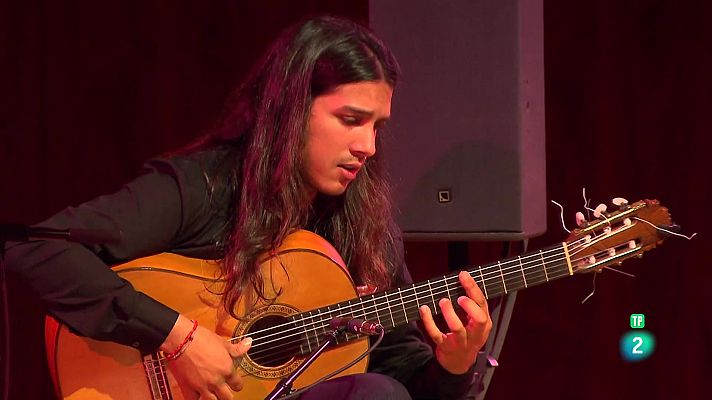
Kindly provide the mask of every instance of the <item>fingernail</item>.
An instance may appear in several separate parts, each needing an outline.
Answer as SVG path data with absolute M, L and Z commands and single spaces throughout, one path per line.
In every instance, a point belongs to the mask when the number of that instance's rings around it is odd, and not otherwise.
M 248 337 L 245 337 L 241 342 L 242 345 L 246 347 L 247 347 L 251 346 L 252 342 L 252 338 Z
M 458 296 L 457 303 L 461 306 L 462 306 L 462 302 L 467 301 L 465 300 L 469 298 L 465 296 L 460 296 L 459 298 Z

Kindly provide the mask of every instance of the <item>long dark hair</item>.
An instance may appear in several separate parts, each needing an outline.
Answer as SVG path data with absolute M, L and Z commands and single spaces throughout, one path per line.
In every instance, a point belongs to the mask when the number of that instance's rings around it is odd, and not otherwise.
M 396 60 L 384 44 L 367 28 L 351 21 L 330 17 L 321 17 L 308 20 L 285 31 L 271 46 L 241 86 L 233 93 L 218 127 L 192 148 L 223 147 L 227 152 L 224 165 L 211 182 L 229 182 L 235 196 L 230 211 L 234 218 L 226 228 L 226 253 L 222 265 L 226 285 L 223 299 L 226 309 L 232 313 L 240 296 L 253 293 L 265 300 L 263 280 L 259 270 L 259 257 L 279 246 L 287 235 L 296 229 L 308 227 L 327 238 L 342 255 L 356 281 L 383 289 L 389 287 L 401 261 L 395 248 L 397 231 L 392 221 L 390 192 L 377 155 L 371 158 L 343 195 L 335 197 L 319 196 L 313 201 L 306 190 L 301 157 L 305 142 L 305 132 L 313 99 L 343 84 L 364 81 L 384 81 L 394 88 L 400 71 Z

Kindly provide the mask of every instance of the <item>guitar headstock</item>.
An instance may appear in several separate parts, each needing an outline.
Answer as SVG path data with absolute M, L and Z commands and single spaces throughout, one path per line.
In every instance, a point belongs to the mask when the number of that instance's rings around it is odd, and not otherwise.
M 643 253 L 654 248 L 664 240 L 666 236 L 665 230 L 670 231 L 676 227 L 672 222 L 667 208 L 661 206 L 657 200 L 644 200 L 628 205 L 623 205 L 616 211 L 603 214 L 595 220 L 587 223 L 572 232 L 566 242 L 574 273 L 597 271 L 608 265 L 619 264 L 624 260 L 633 257 L 642 257 Z

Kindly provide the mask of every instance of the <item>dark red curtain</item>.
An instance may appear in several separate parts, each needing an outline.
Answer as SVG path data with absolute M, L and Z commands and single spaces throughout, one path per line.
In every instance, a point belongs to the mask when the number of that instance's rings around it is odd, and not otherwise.
M 553 0 L 545 2 L 545 34 L 548 197 L 566 205 L 567 225 L 573 225 L 573 213 L 582 208 L 581 188 L 597 203 L 615 197 L 661 199 L 685 233 L 700 232 L 693 241 L 671 238 L 640 260 L 631 260 L 621 268 L 638 276 L 634 279 L 609 271 L 597 276 L 595 296 L 581 304 L 592 289 L 592 276 L 579 276 L 521 292 L 510 330 L 488 398 L 700 398 L 712 388 L 704 378 L 712 371 L 712 313 L 708 311 L 710 272 L 702 252 L 712 246 L 705 225 L 709 220 L 704 207 L 711 199 L 706 135 L 712 100 L 712 31 L 712 7 L 707 2 L 639 1 L 576 2 Z M 59 2 L 29 1 L 0 4 L 0 221 L 35 222 L 69 204 L 75 204 L 115 188 L 138 173 L 144 159 L 183 145 L 212 124 L 229 90 L 243 77 L 252 61 L 283 27 L 309 13 L 330 12 L 367 21 L 368 2 L 289 1 L 251 2 L 220 1 L 202 2 Z M 41 307 L 15 282 L 9 282 L 12 339 L 11 398 L 44 399 L 52 395 L 43 357 Z M 645 313 L 647 328 L 658 340 L 652 357 L 635 365 L 623 362 L 618 353 L 618 340 L 629 328 L 630 313 Z M 407 244 L 409 262 L 415 276 L 425 278 L 446 270 L 446 249 L 443 243 Z M 549 208 L 549 233 L 529 243 L 532 249 L 564 239 L 556 207 Z M 482 262 L 495 258 L 497 244 L 475 245 L 471 249 Z

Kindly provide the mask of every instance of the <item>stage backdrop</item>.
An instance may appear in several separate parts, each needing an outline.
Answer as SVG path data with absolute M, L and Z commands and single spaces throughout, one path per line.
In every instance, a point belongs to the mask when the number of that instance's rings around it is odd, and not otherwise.
M 546 108 L 547 197 L 567 206 L 566 223 L 573 226 L 573 213 L 582 208 L 581 188 L 598 204 L 616 196 L 661 199 L 687 233 L 700 232 L 693 241 L 671 238 L 660 248 L 624 267 L 638 278 L 607 272 L 597 278 L 595 296 L 580 305 L 592 288 L 591 277 L 575 277 L 521 292 L 508 338 L 488 398 L 700 398 L 712 389 L 705 379 L 712 371 L 712 314 L 705 308 L 710 302 L 710 274 L 703 251 L 711 247 L 706 206 L 710 201 L 710 171 L 706 137 L 712 105 L 712 34 L 708 26 L 712 16 L 712 6 L 705 2 L 650 1 L 621 3 L 611 0 L 584 3 L 553 0 L 544 2 Z M 190 1 L 166 2 L 35 2 L 0 3 L 0 221 L 35 222 L 64 207 L 112 190 L 140 172 L 143 160 L 187 143 L 212 123 L 230 89 L 239 82 L 253 60 L 282 27 L 311 12 L 330 12 L 365 20 L 369 12 L 365 0 L 341 5 L 325 1 L 288 2 Z M 43 358 L 41 308 L 16 282 L 9 282 L 12 339 L 11 399 L 47 399 L 52 393 Z M 627 330 L 630 313 L 645 313 L 647 327 L 658 340 L 654 355 L 643 363 L 627 364 L 618 356 L 618 340 Z M 406 243 L 408 262 L 418 280 L 446 271 L 445 243 Z M 564 238 L 555 208 L 548 208 L 548 233 L 529 244 L 532 249 Z M 493 261 L 500 244 L 472 244 L 471 251 L 478 261 Z

